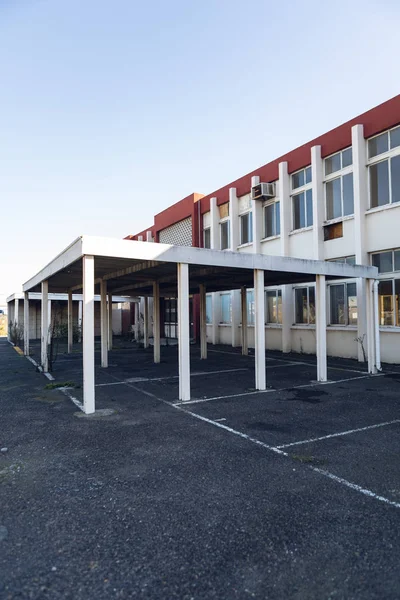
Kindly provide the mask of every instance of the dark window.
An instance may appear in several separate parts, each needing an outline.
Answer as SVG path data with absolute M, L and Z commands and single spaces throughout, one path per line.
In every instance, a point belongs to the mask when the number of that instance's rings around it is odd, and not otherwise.
M 207 249 L 211 248 L 211 230 L 210 228 L 206 228 L 205 230 L 204 228 L 203 234 L 204 248 L 208 248 Z
M 370 185 L 371 207 L 376 207 L 385 205 L 390 202 L 389 191 L 389 181 L 388 160 L 369 166 L 370 176 Z

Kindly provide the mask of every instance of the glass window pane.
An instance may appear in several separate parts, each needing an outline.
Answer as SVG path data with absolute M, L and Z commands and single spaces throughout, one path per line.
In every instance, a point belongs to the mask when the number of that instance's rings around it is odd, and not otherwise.
M 281 324 L 282 324 L 282 294 L 281 290 L 278 290 L 278 323 Z
M 309 291 L 309 323 L 311 324 L 315 324 L 315 288 L 310 286 Z
M 354 203 L 353 180 L 353 172 L 344 176 L 343 177 L 342 186 L 343 184 L 343 215 L 350 215 L 354 214 Z
M 400 326 L 400 279 L 396 279 L 395 282 L 395 299 L 394 297 L 395 303 L 396 323 L 397 326 Z
M 311 167 L 307 167 L 305 170 L 305 182 L 306 184 L 311 183 L 312 179 L 312 172 Z
M 333 180 L 326 183 L 326 191 L 327 213 L 327 218 L 328 220 L 336 218 L 342 216 L 341 197 L 341 180 L 342 179 L 338 178 Z
M 393 272 L 393 258 L 392 251 L 386 251 L 388 252 L 383 252 L 372 255 L 372 265 L 378 268 L 379 273 Z
M 240 229 L 241 233 L 240 242 L 241 244 L 245 244 L 249 242 L 249 223 L 248 225 L 249 220 L 249 216 L 250 215 L 246 214 L 240 217 Z
M 308 323 L 307 298 L 307 288 L 296 288 L 295 291 L 295 322 L 299 324 Z
M 312 191 L 311 189 L 306 191 L 306 217 L 307 215 L 306 224 L 308 226 L 312 226 L 313 224 L 313 216 L 312 195 Z
M 347 285 L 347 309 L 348 325 L 357 325 L 357 294 L 356 283 L 352 283 Z
M 398 128 L 392 130 L 390 133 L 390 147 L 393 148 L 400 146 L 400 127 L 396 127 Z
M 391 201 L 392 203 L 396 202 L 400 202 L 400 155 L 391 159 L 391 186 L 392 196 Z
M 229 221 L 224 222 L 220 224 L 221 245 L 221 250 L 223 250 L 228 249 L 230 244 L 229 237 Z
M 325 174 L 328 175 L 337 171 L 341 169 L 341 162 L 340 153 L 339 153 L 325 159 Z
M 345 258 L 345 263 L 351 265 L 355 265 L 356 263 L 356 257 L 354 256 L 350 256 Z
M 269 237 L 274 235 L 274 204 L 270 204 L 264 207 L 264 224 L 265 234 L 264 232 L 265 237 Z
M 207 324 L 211 324 L 212 322 L 212 297 L 211 295 L 207 295 L 206 298 L 206 322 Z
M 389 202 L 389 184 L 388 161 L 384 161 L 371 166 L 369 167 L 370 174 L 370 195 L 371 207 L 376 207 L 388 204 Z
M 388 132 L 380 135 L 368 141 L 368 150 L 369 158 L 376 156 L 384 152 L 388 151 Z
M 211 229 L 209 228 L 205 229 L 204 230 L 204 248 L 208 248 L 208 250 L 211 246 Z
M 277 296 L 276 291 L 266 291 L 266 323 L 278 323 L 278 315 Z
M 230 293 L 228 294 L 221 294 L 220 298 L 221 300 L 221 322 L 224 323 L 231 323 L 231 295 Z
M 294 229 L 299 229 L 305 227 L 305 221 L 304 198 L 304 192 L 293 197 L 293 215 Z
M 248 241 L 251 243 L 253 240 L 253 215 L 251 211 L 248 215 Z
M 352 148 L 348 148 L 342 152 L 342 168 L 352 165 Z
M 394 324 L 393 315 L 393 280 L 388 280 L 379 282 L 378 290 L 379 296 L 379 305 L 380 325 L 385 326 L 391 326 Z
M 400 271 L 400 250 L 395 250 L 394 253 L 394 270 L 396 271 Z
M 300 187 L 304 185 L 304 170 L 301 171 L 292 175 L 292 189 L 295 189 Z
M 247 314 L 247 320 L 248 324 L 254 324 L 255 320 L 255 311 L 254 294 L 254 290 L 247 290 L 246 294 Z
M 345 313 L 344 290 L 344 283 L 339 285 L 334 285 L 330 286 L 330 324 L 335 325 L 345 325 Z
M 280 235 L 280 202 L 276 202 L 275 205 L 275 235 Z

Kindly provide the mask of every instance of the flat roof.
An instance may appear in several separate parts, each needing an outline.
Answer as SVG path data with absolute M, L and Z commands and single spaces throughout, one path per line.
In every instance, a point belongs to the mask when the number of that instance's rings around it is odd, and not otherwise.
M 374 267 L 269 255 L 204 249 L 149 242 L 143 242 L 91 236 L 80 236 L 47 265 L 23 285 L 23 292 L 41 292 L 41 282 L 48 280 L 49 293 L 62 293 L 68 290 L 82 290 L 82 256 L 89 255 L 95 257 L 95 284 L 99 284 L 102 279 L 107 281 L 107 290 L 113 293 L 139 295 L 152 295 L 152 286 L 154 281 L 160 282 L 160 295 L 175 294 L 177 287 L 177 263 L 185 263 L 189 265 L 189 281 L 190 293 L 198 293 L 200 283 L 204 284 L 209 292 L 237 289 L 243 286 L 253 287 L 253 269 L 259 269 L 265 271 L 265 286 L 312 282 L 317 275 L 325 275 L 327 279 L 370 278 L 378 278 L 378 269 Z

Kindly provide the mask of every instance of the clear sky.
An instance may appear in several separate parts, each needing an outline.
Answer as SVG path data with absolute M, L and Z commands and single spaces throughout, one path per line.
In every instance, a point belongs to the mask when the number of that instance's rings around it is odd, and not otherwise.
M 313 0 L 274 2 L 267 0 L 152 0 L 0 0 L 0 301 L 14 291 L 81 233 L 119 237 L 138 232 L 153 223 L 153 215 L 194 191 L 208 193 L 400 92 L 400 64 L 399 57 L 400 3 L 396 0 L 354 0 L 331 2 Z

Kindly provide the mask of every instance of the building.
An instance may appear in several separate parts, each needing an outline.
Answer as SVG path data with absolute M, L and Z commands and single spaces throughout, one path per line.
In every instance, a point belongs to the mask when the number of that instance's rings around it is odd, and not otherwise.
M 138 234 L 130 235 L 125 239 L 161 242 L 245 253 L 252 253 L 376 266 L 380 272 L 376 300 L 379 317 L 380 341 L 382 361 L 400 364 L 400 95 L 391 99 L 208 195 L 192 194 L 155 216 L 153 226 Z M 316 353 L 315 318 L 315 282 L 269 287 L 265 288 L 265 344 L 268 349 L 309 353 Z M 326 290 L 327 332 L 328 355 L 365 360 L 367 328 L 364 281 L 328 281 Z M 246 294 L 248 345 L 254 347 L 254 290 L 249 288 L 206 295 L 207 338 L 209 342 L 239 346 L 241 338 L 241 294 Z M 163 298 L 161 304 L 161 326 L 165 336 L 177 337 L 176 298 Z M 191 298 L 191 336 L 198 339 L 199 303 L 196 295 Z M 258 188 L 259 183 L 270 184 Z

